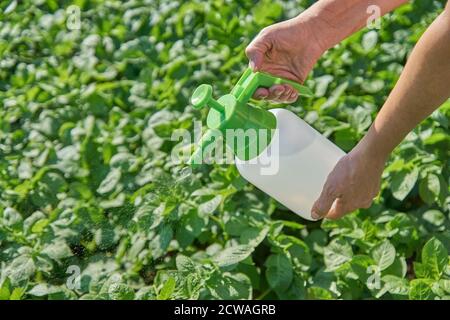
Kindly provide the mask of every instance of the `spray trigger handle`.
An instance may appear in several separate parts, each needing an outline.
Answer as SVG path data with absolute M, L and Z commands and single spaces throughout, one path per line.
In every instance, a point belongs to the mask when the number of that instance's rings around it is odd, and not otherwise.
M 314 96 L 313 95 L 312 91 L 308 88 L 294 81 L 274 76 L 270 74 L 261 72 L 253 72 L 249 67 L 241 77 L 233 89 L 231 94 L 235 96 L 238 101 L 242 103 L 247 103 L 252 97 L 256 90 L 260 87 L 270 87 L 276 84 L 286 84 L 292 86 L 296 90 L 297 90 L 300 96 L 310 97 Z

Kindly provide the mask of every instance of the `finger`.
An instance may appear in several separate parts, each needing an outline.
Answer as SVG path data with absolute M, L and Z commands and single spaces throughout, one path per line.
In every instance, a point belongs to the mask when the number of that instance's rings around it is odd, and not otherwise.
M 314 204 L 311 211 L 311 217 L 314 219 L 320 219 L 327 215 L 333 203 L 338 196 L 337 192 L 335 190 L 334 186 L 327 182 L 324 187 L 319 197 Z
M 351 200 L 348 200 L 344 198 L 337 198 L 334 202 L 330 210 L 326 216 L 327 219 L 329 219 L 333 220 L 338 219 L 342 217 L 346 214 L 356 209 L 351 204 Z
M 275 101 L 279 101 L 279 97 L 284 93 L 285 89 L 283 85 L 277 85 L 279 84 L 275 85 L 270 88 L 269 89 L 269 96 L 266 98 L 269 100 Z
M 285 102 L 288 103 L 293 103 L 297 100 L 298 96 L 298 94 L 294 89 L 286 100 Z
M 294 90 L 294 91 L 289 98 L 289 103 L 293 103 L 293 102 L 297 101 L 298 97 L 298 92 Z
M 290 97 L 295 90 L 290 86 L 288 85 L 284 85 L 285 89 L 284 93 L 279 97 L 280 101 L 285 102 L 285 103 L 289 102 Z
M 264 59 L 264 54 L 266 50 L 259 42 L 256 38 L 255 40 L 257 41 L 252 42 L 246 49 L 246 54 L 249 60 L 249 64 L 251 69 L 255 72 L 259 70 L 260 70 L 262 64 Z
M 258 88 L 255 92 L 253 96 L 254 99 L 258 99 L 258 100 L 262 99 L 266 99 L 269 95 L 269 90 L 266 88 Z
M 364 203 L 361 207 L 361 208 L 366 209 L 368 209 L 372 207 L 373 201 L 372 199 L 372 201 Z

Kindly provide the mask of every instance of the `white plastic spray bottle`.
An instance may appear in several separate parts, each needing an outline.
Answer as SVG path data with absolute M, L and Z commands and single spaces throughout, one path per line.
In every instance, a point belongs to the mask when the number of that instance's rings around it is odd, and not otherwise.
M 216 134 L 221 133 L 228 147 L 234 152 L 236 166 L 242 176 L 251 183 L 303 218 L 310 220 L 314 220 L 311 216 L 312 205 L 319 196 L 328 175 L 338 161 L 345 153 L 295 114 L 288 110 L 279 108 L 267 110 L 247 104 L 258 87 L 270 87 L 275 84 L 289 84 L 297 90 L 300 96 L 312 96 L 311 90 L 292 81 L 275 77 L 265 73 L 258 72 L 254 73 L 251 69 L 247 69 L 231 92 L 217 100 L 212 99 L 212 86 L 204 84 L 198 87 L 193 94 L 191 101 L 194 107 L 199 109 L 209 105 L 210 109 L 207 119 L 207 125 L 209 129 L 198 143 L 198 148 L 191 157 L 190 163 L 194 165 L 202 163 L 203 151 L 216 140 Z

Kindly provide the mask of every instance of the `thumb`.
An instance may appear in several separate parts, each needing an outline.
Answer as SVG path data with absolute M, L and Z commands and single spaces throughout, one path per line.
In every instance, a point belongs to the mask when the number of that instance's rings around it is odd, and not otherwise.
M 319 197 L 314 204 L 311 210 L 311 217 L 314 219 L 320 219 L 326 216 L 330 210 L 333 204 L 333 203 L 338 196 L 336 192 L 334 192 L 332 188 L 327 184 L 326 183 Z
M 352 211 L 349 206 L 348 203 L 349 203 L 346 199 L 342 198 L 337 198 L 335 202 L 333 204 L 326 217 L 327 219 L 331 219 L 333 220 L 338 219 L 345 215 L 347 213 L 351 211 Z
M 245 52 L 249 60 L 249 64 L 251 69 L 254 71 L 259 71 L 262 66 L 262 65 L 264 58 L 265 50 L 263 46 L 259 43 L 254 41 L 247 47 Z

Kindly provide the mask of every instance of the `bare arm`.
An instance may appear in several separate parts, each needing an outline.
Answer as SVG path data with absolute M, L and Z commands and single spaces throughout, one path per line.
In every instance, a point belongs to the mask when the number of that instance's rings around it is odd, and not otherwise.
M 450 5 L 447 4 L 446 10 L 437 18 L 424 34 L 413 51 L 398 82 L 376 118 L 368 133 L 352 151 L 340 161 L 330 174 L 320 197 L 313 208 L 313 215 L 317 217 L 338 218 L 349 212 L 362 207 L 368 207 L 379 190 L 380 178 L 386 160 L 391 152 L 414 127 L 429 115 L 450 97 Z
M 408 1 L 406 0 L 322 0 L 317 2 L 295 18 L 270 26 L 262 30 L 247 48 L 246 52 L 250 62 L 250 66 L 256 71 L 263 71 L 302 83 L 316 62 L 324 52 L 355 32 L 366 26 L 370 16 L 367 9 L 374 5 L 378 7 L 381 16 Z M 285 102 L 294 102 L 297 98 L 297 94 L 291 86 L 276 85 L 269 89 L 261 88 L 255 93 L 255 98 L 265 98 L 271 100 Z
M 341 42 L 344 39 L 366 26 L 370 16 L 368 10 L 369 7 L 377 6 L 379 9 L 380 17 L 409 1 L 407 0 L 321 0 L 316 3 L 298 17 L 301 19 L 303 15 L 309 19 L 316 20 L 317 24 L 320 28 L 315 31 L 318 33 L 318 39 L 326 50 Z
M 365 138 L 361 142 L 361 147 L 369 144 L 373 152 L 386 157 L 416 125 L 432 113 L 438 107 L 445 102 L 450 95 L 450 5 L 447 5 L 446 11 L 437 18 L 425 33 L 418 43 L 411 55 L 397 84 L 382 108 Z

